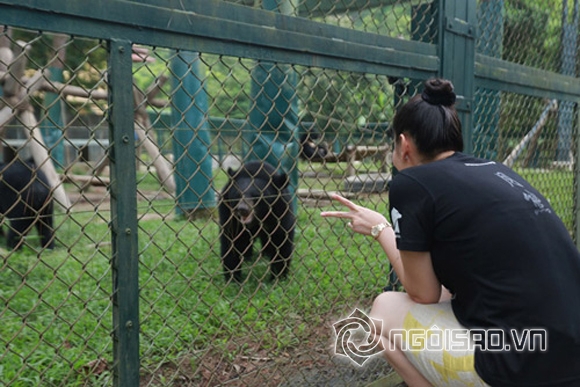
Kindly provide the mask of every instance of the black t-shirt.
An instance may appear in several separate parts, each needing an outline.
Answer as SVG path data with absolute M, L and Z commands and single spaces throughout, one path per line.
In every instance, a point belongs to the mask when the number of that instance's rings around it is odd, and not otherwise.
M 545 198 L 519 175 L 502 164 L 457 153 L 451 157 L 400 171 L 390 185 L 391 216 L 399 250 L 430 251 L 435 275 L 453 295 L 452 308 L 459 322 L 468 329 L 501 329 L 511 350 L 485 351 L 476 345 L 475 368 L 484 381 L 493 386 L 580 386 L 580 255 L 567 230 Z M 526 348 L 525 331 L 537 333 L 546 329 L 546 348 L 542 349 L 540 336 L 534 351 L 517 349 Z M 488 342 L 484 347 L 493 348 Z

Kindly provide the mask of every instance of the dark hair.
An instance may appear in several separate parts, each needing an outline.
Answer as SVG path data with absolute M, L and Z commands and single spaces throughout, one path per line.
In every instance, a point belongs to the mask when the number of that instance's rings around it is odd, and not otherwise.
M 412 138 L 418 150 L 427 160 L 431 160 L 441 153 L 450 150 L 463 151 L 462 126 L 454 106 L 456 97 L 452 83 L 448 80 L 435 78 L 425 81 L 423 93 L 414 96 L 395 114 L 393 121 L 393 128 L 396 142 L 400 134 L 404 133 Z

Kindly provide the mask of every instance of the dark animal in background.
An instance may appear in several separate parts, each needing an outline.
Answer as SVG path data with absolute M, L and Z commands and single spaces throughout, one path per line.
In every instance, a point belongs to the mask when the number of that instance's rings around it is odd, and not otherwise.
M 291 196 L 288 188 L 289 180 L 288 175 L 284 173 L 277 173 L 273 166 L 265 162 L 259 161 L 251 161 L 244 164 L 236 171 L 228 169 L 229 180 L 221 193 L 218 208 L 221 231 L 220 235 L 221 255 L 226 282 L 232 279 L 238 282 L 242 282 L 242 275 L 241 268 L 243 261 L 252 259 L 254 240 L 260 239 L 262 247 L 262 254 L 270 258 L 270 270 L 272 279 L 283 278 L 287 276 L 294 247 L 294 231 L 296 221 L 292 206 Z
M 8 163 L 0 163 L 0 214 L 9 220 L 9 224 L 7 236 L 7 244 L 9 248 L 21 248 L 23 236 L 35 225 L 40 236 L 42 246 L 46 248 L 54 248 L 53 233 L 53 204 L 50 186 L 46 175 L 29 160 L 24 162 L 16 159 Z
M 322 142 L 320 134 L 312 130 L 308 130 L 300 136 L 301 152 L 300 157 L 305 160 L 314 161 L 321 161 L 329 154 L 328 145 L 324 142 Z

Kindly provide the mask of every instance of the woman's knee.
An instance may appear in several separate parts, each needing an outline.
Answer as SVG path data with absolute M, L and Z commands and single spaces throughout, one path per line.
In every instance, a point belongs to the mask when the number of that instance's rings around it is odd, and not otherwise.
M 385 292 L 376 297 L 373 303 L 370 313 L 370 317 L 383 321 L 382 322 L 384 330 L 389 331 L 392 329 L 397 329 L 402 328 L 404 319 L 411 307 L 415 304 L 406 293 L 390 291 L 391 292 Z

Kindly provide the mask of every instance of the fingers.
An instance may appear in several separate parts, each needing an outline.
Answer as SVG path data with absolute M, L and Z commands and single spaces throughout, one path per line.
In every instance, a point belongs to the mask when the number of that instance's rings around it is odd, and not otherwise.
M 340 218 L 349 220 L 347 221 L 346 226 L 355 232 L 367 235 L 370 235 L 372 227 L 387 220 L 384 216 L 377 212 L 361 206 L 357 205 L 349 200 L 337 194 L 332 194 L 330 197 L 345 206 L 350 211 L 324 211 L 320 213 L 321 217 L 330 218 Z
M 346 218 L 352 218 L 352 211 L 356 209 L 358 206 L 349 200 L 337 194 L 330 195 L 331 199 L 335 200 L 347 207 L 350 211 L 325 211 L 320 214 L 323 217 Z
M 333 211 L 324 211 L 326 212 L 321 212 L 320 216 L 325 217 L 344 218 L 351 218 L 352 216 L 353 215 L 349 212 Z
M 331 199 L 335 200 L 346 206 L 348 208 L 352 210 L 356 209 L 358 206 L 354 203 L 347 199 L 337 194 L 332 194 L 331 197 Z

